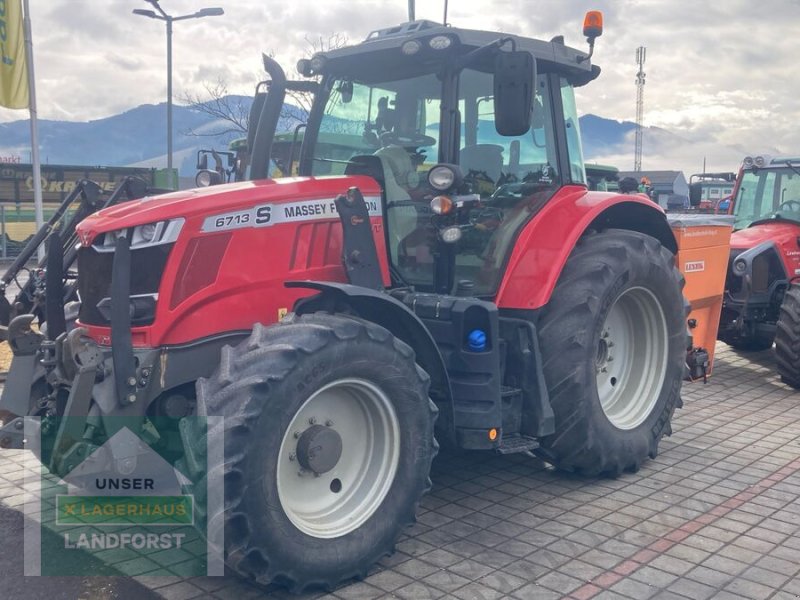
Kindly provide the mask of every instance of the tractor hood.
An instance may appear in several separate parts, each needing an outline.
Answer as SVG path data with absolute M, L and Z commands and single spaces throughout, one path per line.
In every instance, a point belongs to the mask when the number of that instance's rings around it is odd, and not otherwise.
M 82 246 L 89 246 L 97 236 L 102 233 L 178 218 L 190 219 L 249 208 L 264 203 L 280 204 L 313 199 L 333 199 L 355 185 L 366 196 L 380 195 L 380 188 L 375 180 L 362 176 L 338 176 L 334 177 L 321 177 L 287 178 L 240 182 L 175 192 L 123 203 L 100 211 L 88 217 L 78 225 L 77 230 Z
M 760 222 L 747 228 L 733 232 L 731 239 L 731 249 L 746 250 L 767 241 L 773 241 L 780 247 L 788 247 L 788 245 L 797 245 L 796 241 L 800 235 L 800 224 L 792 222 L 782 221 L 772 221 L 768 222 Z

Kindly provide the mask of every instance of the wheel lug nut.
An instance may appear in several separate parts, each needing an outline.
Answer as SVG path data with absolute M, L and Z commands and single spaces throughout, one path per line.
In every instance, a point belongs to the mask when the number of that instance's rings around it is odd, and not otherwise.
M 295 439 L 299 439 L 301 435 L 301 433 L 297 431 L 296 430 L 293 434 L 293 436 Z
M 296 455 L 293 453 L 292 452 L 289 456 L 289 460 L 292 461 L 294 461 L 296 459 Z
M 607 344 L 607 345 L 609 348 L 614 347 L 614 343 L 610 341 Z
M 316 418 L 312 417 L 308 419 L 308 422 L 311 426 L 312 425 L 316 424 Z
M 609 356 L 607 359 L 607 362 L 612 362 L 614 360 L 613 356 Z
M 330 419 L 325 421 L 325 426 L 329 427 L 333 426 L 334 422 Z

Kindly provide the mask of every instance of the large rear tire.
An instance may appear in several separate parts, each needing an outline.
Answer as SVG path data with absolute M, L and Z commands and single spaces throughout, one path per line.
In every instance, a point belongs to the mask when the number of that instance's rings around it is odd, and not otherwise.
M 223 416 L 222 423 L 211 427 L 207 438 L 223 439 L 225 465 L 211 465 L 224 481 L 224 508 L 203 515 L 205 479 L 198 484 L 201 521 L 207 522 L 209 540 L 219 542 L 219 532 L 224 530 L 225 565 L 242 576 L 262 584 L 276 582 L 297 593 L 309 588 L 332 589 L 345 580 L 365 576 L 368 568 L 391 551 L 402 530 L 413 521 L 420 498 L 430 487 L 429 471 L 438 447 L 432 435 L 437 409 L 428 396 L 429 377 L 416 363 L 413 351 L 380 326 L 353 318 L 319 314 L 296 318 L 268 327 L 257 325 L 249 338 L 234 348 L 223 348 L 219 369 L 210 379 L 198 381 L 198 413 Z M 204 453 L 205 441 L 199 438 L 189 452 Z M 184 432 L 185 444 L 193 445 L 193 434 Z
M 671 434 L 671 418 L 676 407 L 682 406 L 680 395 L 687 343 L 686 304 L 682 296 L 683 278 L 675 267 L 673 255 L 651 236 L 624 230 L 607 230 L 585 236 L 572 252 L 549 302 L 542 312 L 539 329 L 544 372 L 556 421 L 555 433 L 541 440 L 540 454 L 558 467 L 591 475 L 616 475 L 626 470 L 635 471 L 647 457 L 656 457 L 660 437 Z
M 775 339 L 775 350 L 778 372 L 783 382 L 796 389 L 800 389 L 800 287 L 792 285 L 786 292 L 782 301 Z

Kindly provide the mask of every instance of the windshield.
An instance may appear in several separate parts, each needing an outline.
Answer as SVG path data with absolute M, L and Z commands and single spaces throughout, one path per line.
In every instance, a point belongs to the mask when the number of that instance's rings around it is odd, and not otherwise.
M 458 213 L 450 218 L 463 232 L 459 240 L 443 249 L 440 237 L 442 222 L 430 209 L 430 200 L 439 194 L 427 184 L 427 173 L 438 161 L 441 132 L 442 76 L 432 73 L 383 81 L 329 80 L 326 87 L 330 91 L 311 157 L 313 175 L 367 174 L 377 179 L 384 190 L 388 248 L 393 268 L 403 281 L 423 291 L 434 291 L 436 271 L 444 253 L 453 259 L 452 285 L 468 280 L 474 295 L 492 295 L 499 283 L 503 264 L 521 227 L 561 185 L 562 177 L 558 170 L 552 96 L 557 93 L 563 106 L 570 158 L 571 180 L 582 184 L 585 180 L 572 88 L 565 82 L 543 73 L 537 77 L 531 130 L 519 137 L 506 137 L 496 133 L 493 74 L 466 68 L 459 74 L 456 118 L 458 137 L 458 165 L 465 180 L 455 197 Z
M 743 229 L 749 226 L 754 222 L 771 218 L 777 218 L 796 221 L 800 222 L 800 174 L 787 167 L 786 168 L 750 170 L 743 173 L 734 204 L 735 229 Z

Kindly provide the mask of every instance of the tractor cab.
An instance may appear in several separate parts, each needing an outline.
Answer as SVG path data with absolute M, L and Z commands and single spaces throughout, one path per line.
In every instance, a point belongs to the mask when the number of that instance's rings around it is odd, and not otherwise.
M 748 157 L 744 160 L 737 183 L 733 205 L 733 213 L 735 217 L 735 230 L 739 231 L 766 223 L 785 222 L 795 225 L 800 225 L 800 158 L 759 156 L 754 158 Z
M 497 289 L 503 264 L 521 227 L 564 185 L 587 185 L 573 87 L 589 83 L 600 71 L 590 65 L 586 54 L 567 47 L 560 36 L 548 42 L 443 26 L 429 21 L 416 21 L 372 32 L 362 44 L 317 54 L 297 64 L 300 75 L 320 81 L 288 82 L 278 64 L 265 57 L 265 67 L 272 79 L 261 113 L 254 138 L 250 176 L 254 179 L 267 176 L 281 136 L 265 140 L 287 90 L 314 84 L 314 103 L 307 122 L 299 126 L 288 154 L 290 167 L 281 171 L 306 176 L 368 175 L 381 184 L 387 246 L 394 280 L 428 292 L 453 293 L 458 282 L 463 282 L 470 295 L 489 296 Z M 584 31 L 592 42 L 599 31 Z M 296 171 L 290 164 L 297 153 L 299 157 Z M 336 137 L 336 152 L 331 152 L 332 137 Z

